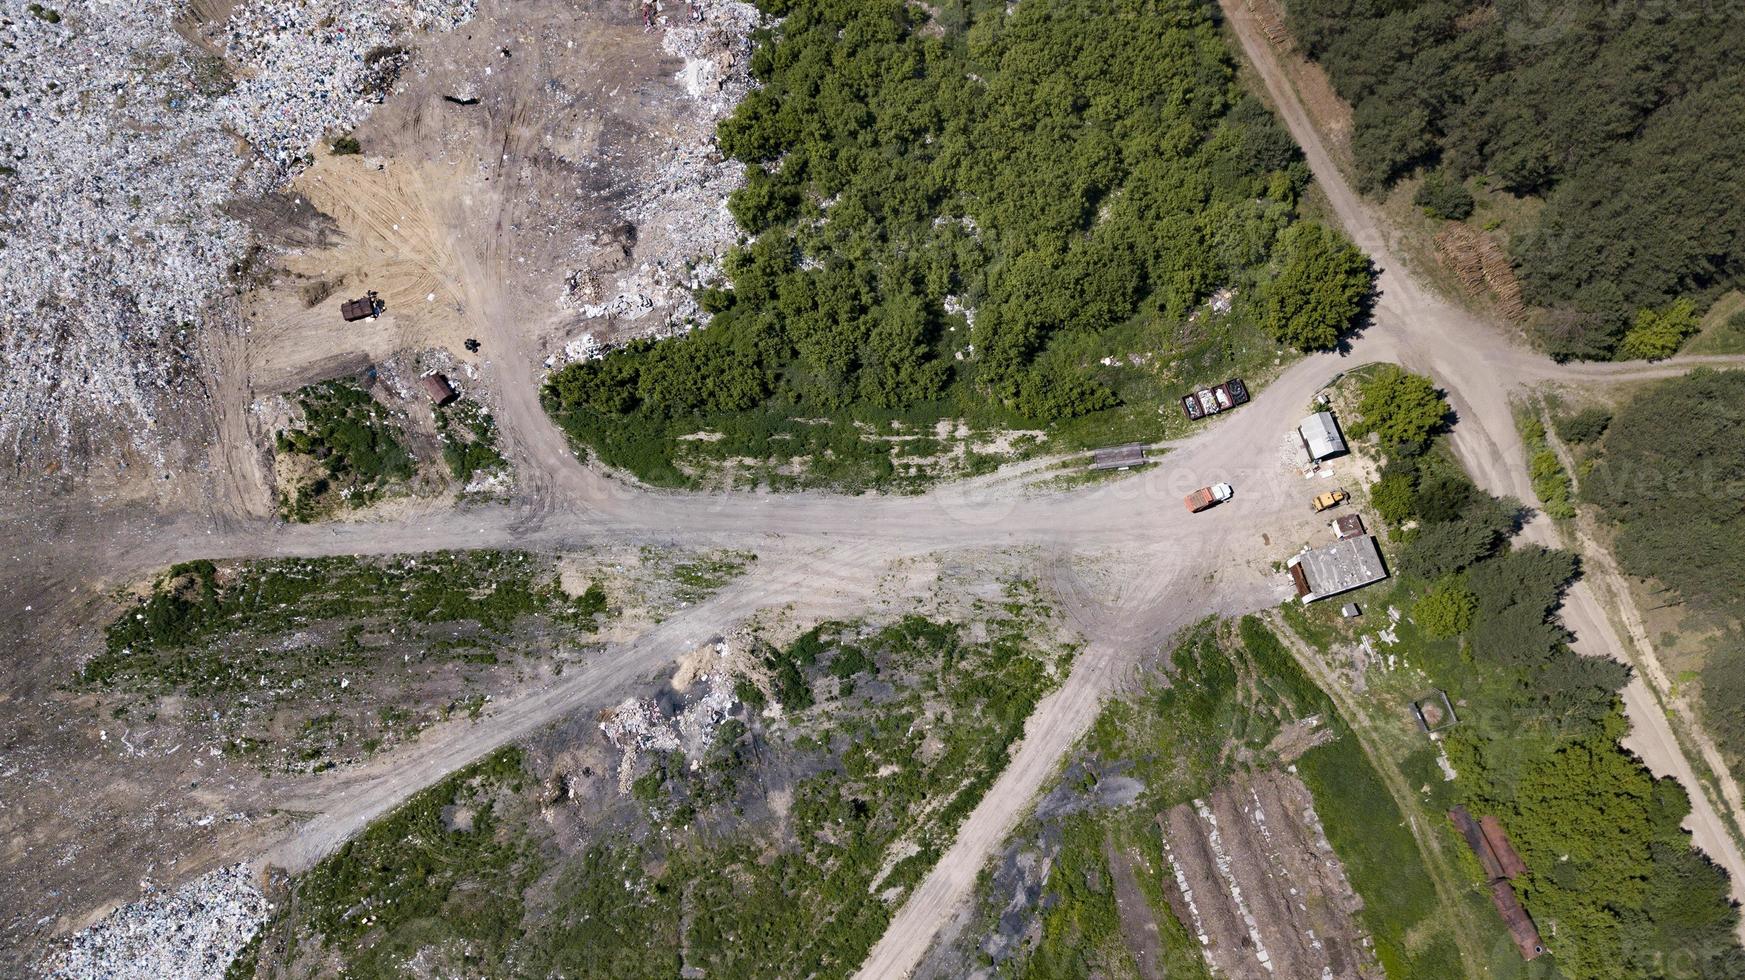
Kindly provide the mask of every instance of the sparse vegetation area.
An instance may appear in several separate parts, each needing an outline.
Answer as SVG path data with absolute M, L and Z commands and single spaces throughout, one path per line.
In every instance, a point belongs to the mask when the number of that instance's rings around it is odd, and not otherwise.
M 730 287 L 703 296 L 712 323 L 680 339 L 635 344 L 555 373 L 544 391 L 549 411 L 602 460 L 658 485 L 693 486 L 728 466 L 775 486 L 905 487 L 944 474 L 971 473 L 1024 449 L 996 448 L 1000 431 L 1043 429 L 1065 449 L 1158 436 L 1177 385 L 1272 364 L 1280 344 L 1330 348 L 1359 316 L 1371 282 L 1367 261 L 1337 230 L 1297 222 L 1296 204 L 1308 173 L 1284 129 L 1233 84 L 1234 68 L 1209 15 L 1191 4 L 971 1 L 935 10 L 884 0 L 781 2 L 782 24 L 757 50 L 752 71 L 762 84 L 720 128 L 721 148 L 750 167 L 748 183 L 729 203 L 752 242 L 729 257 Z M 1234 290 L 1228 313 L 1213 313 L 1205 303 L 1221 286 Z
M 177 702 L 199 736 L 230 752 L 270 767 L 322 768 L 380 750 L 447 716 L 478 716 L 489 696 L 523 670 L 556 669 L 593 648 L 592 636 L 628 604 L 655 607 L 699 600 L 728 582 L 749 559 L 748 555 L 645 552 L 641 561 L 654 585 L 625 582 L 611 595 L 597 577 L 565 593 L 554 559 L 517 552 L 436 552 L 408 557 L 287 559 L 221 565 L 203 561 L 174 566 L 131 602 L 107 628 L 105 649 L 84 664 L 72 686 L 104 696 L 116 718 L 156 716 L 164 702 Z
M 478 476 L 500 471 L 507 467 L 507 463 L 498 448 L 495 423 L 491 414 L 476 402 L 469 399 L 459 399 L 449 404 L 434 407 L 434 413 L 443 447 L 444 459 L 452 475 L 465 488 Z
M 1535 494 L 1539 499 L 1545 513 L 1554 519 L 1565 520 L 1575 517 L 1573 480 L 1554 448 L 1549 443 L 1544 425 L 1534 408 L 1522 408 L 1517 413 L 1517 423 L 1528 459 L 1529 473 Z
M 1409 963 L 1427 972 L 1399 975 L 1454 976 L 1460 972 L 1411 836 L 1372 773 L 1323 692 L 1302 672 L 1265 624 L 1251 617 L 1235 623 L 1204 622 L 1185 633 L 1171 654 L 1168 679 L 1150 677 L 1139 691 L 1107 704 L 1056 786 L 1018 830 L 979 892 L 982 911 L 976 929 L 967 931 L 956 954 L 961 962 L 991 964 L 1001 977 L 1131 976 L 1137 973 L 1134 933 L 1122 930 L 1122 920 L 1136 916 L 1136 933 L 1154 924 L 1168 976 L 1209 976 L 1200 942 L 1178 916 L 1184 911 L 1164 842 L 1160 813 L 1206 797 L 1232 779 L 1295 764 L 1304 774 L 1350 881 L 1368 898 L 1362 918 L 1390 967 Z M 1112 858 L 1131 862 L 1144 907 L 1119 907 Z M 1215 915 L 1218 896 L 1196 894 L 1200 915 Z M 1304 893 L 1298 898 L 1318 907 L 1337 899 Z M 1040 881 L 1025 868 L 1047 869 Z
M 1063 651 L 1037 642 L 1037 609 L 1018 594 L 1015 605 L 988 625 L 987 640 L 971 640 L 962 626 L 910 616 L 886 625 L 824 623 L 782 647 L 764 645 L 756 658 L 793 664 L 805 694 L 777 713 L 739 701 L 695 760 L 664 750 L 637 754 L 629 794 L 619 795 L 613 775 L 552 768 L 576 743 L 561 740 L 504 752 L 425 791 L 294 883 L 293 898 L 266 929 L 256 960 L 259 976 L 297 975 L 313 964 L 350 975 L 394 974 L 414 959 L 437 969 L 493 975 L 671 977 L 696 968 L 716 977 L 846 976 L 855 969 L 908 889 L 923 875 L 1002 767 L 1035 702 L 1054 684 Z M 739 690 L 757 691 L 761 670 L 741 676 Z M 595 725 L 581 725 L 569 739 L 599 740 Z M 551 785 L 571 787 L 553 801 Z
M 295 397 L 302 420 L 276 434 L 274 447 L 281 458 L 296 461 L 296 470 L 289 472 L 282 464 L 279 497 L 281 515 L 289 520 L 310 521 L 341 507 L 360 508 L 378 500 L 394 486 L 412 479 L 417 463 L 400 440 L 398 420 L 366 390 L 349 379 L 337 379 L 305 387 Z

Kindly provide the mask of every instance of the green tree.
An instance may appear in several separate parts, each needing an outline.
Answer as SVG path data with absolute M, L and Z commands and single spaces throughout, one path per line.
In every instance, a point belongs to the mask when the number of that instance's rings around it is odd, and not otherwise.
M 1472 624 L 1477 607 L 1477 597 L 1456 578 L 1450 577 L 1439 582 L 1412 606 L 1412 620 L 1432 638 L 1449 638 L 1465 632 Z
M 1306 351 L 1334 349 L 1362 314 L 1373 287 L 1374 272 L 1366 256 L 1339 232 L 1313 222 L 1300 222 L 1280 235 L 1275 252 L 1279 271 L 1264 289 L 1264 322 L 1278 341 Z
M 1624 336 L 1618 350 L 1619 358 L 1657 360 L 1671 357 L 1689 336 L 1697 332 L 1699 325 L 1694 305 L 1690 300 L 1681 298 L 1661 309 L 1643 309 L 1638 312 L 1634 325 Z
M 1395 365 L 1383 365 L 1361 383 L 1357 425 L 1353 427 L 1354 434 L 1361 437 L 1372 432 L 1379 434 L 1384 445 L 1411 454 L 1419 453 L 1428 443 L 1430 435 L 1445 424 L 1450 412 L 1448 402 L 1428 378 L 1407 372 Z
M 1412 477 L 1409 473 L 1396 471 L 1384 473 L 1372 487 L 1370 493 L 1372 505 L 1386 523 L 1397 526 L 1412 518 L 1415 489 Z
M 1466 219 L 1474 211 L 1474 200 L 1472 195 L 1460 181 L 1440 169 L 1428 173 L 1413 198 L 1413 203 L 1431 217 L 1457 221 Z

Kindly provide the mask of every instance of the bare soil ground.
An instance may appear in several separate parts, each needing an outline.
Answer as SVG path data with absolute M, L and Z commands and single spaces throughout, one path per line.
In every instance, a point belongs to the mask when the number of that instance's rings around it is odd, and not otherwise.
M 1307 788 L 1292 775 L 1267 771 L 1228 782 L 1203 799 L 1175 807 L 1158 818 L 1174 868 L 1175 884 L 1167 890 L 1178 918 L 1201 938 L 1207 960 L 1219 975 L 1233 977 L 1383 977 L 1355 916 L 1363 902 L 1353 891 L 1320 826 Z

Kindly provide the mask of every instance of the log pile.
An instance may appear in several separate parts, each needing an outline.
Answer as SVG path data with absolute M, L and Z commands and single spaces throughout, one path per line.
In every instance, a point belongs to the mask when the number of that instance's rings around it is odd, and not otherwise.
M 1440 261 L 1454 271 L 1464 287 L 1474 293 L 1488 293 L 1494 298 L 1504 315 L 1513 321 L 1522 318 L 1526 312 L 1520 284 L 1508 257 L 1496 240 L 1487 234 L 1460 223 L 1449 223 L 1435 238 L 1436 251 Z

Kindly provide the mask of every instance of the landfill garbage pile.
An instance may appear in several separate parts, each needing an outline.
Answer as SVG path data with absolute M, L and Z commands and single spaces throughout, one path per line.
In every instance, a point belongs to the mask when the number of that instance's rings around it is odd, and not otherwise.
M 299 167 L 320 134 L 354 126 L 382 97 L 405 58 L 398 45 L 414 31 L 451 28 L 470 16 L 475 0 L 242 0 L 224 22 L 195 25 L 177 0 L 63 0 L 41 14 L 11 5 L 0 23 L 0 114 L 0 442 L 0 451 L 11 459 L 64 457 L 83 423 L 121 427 L 140 450 L 150 453 L 161 403 L 193 360 L 208 301 L 224 289 L 248 246 L 246 229 L 221 210 L 227 202 L 266 194 Z
M 697 0 L 691 3 L 664 3 L 655 25 L 662 33 L 662 50 L 684 62 L 675 77 L 693 103 L 690 126 L 686 127 L 626 207 L 625 217 L 641 230 L 640 262 L 607 285 L 598 284 L 598 275 L 578 272 L 565 299 L 586 318 L 641 322 L 654 315 L 648 333 L 678 333 L 707 323 L 708 314 L 697 305 L 693 290 L 722 283 L 722 259 L 741 237 L 727 204 L 727 197 L 745 183 L 745 165 L 724 157 L 714 139 L 715 124 L 732 113 L 755 85 L 750 75 L 753 30 L 766 21 L 754 6 L 735 0 Z
M 233 958 L 261 927 L 271 910 L 246 863 L 214 870 L 170 893 L 149 888 L 145 897 L 122 907 L 92 926 L 74 935 L 48 962 L 48 975 L 55 980 L 205 980 L 221 980 Z

